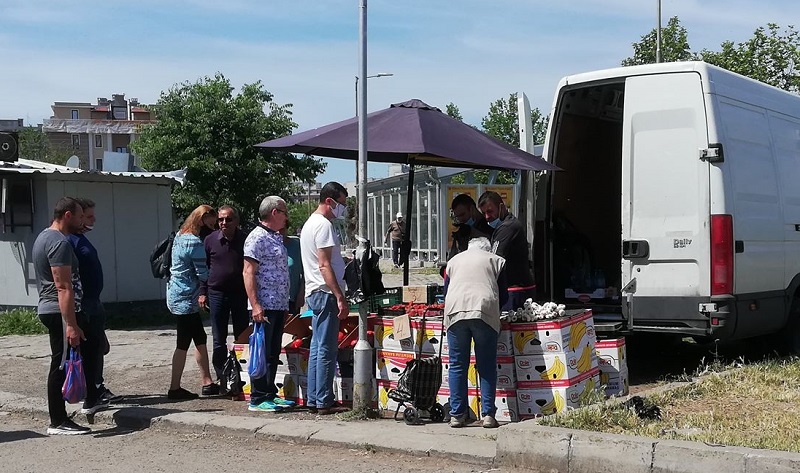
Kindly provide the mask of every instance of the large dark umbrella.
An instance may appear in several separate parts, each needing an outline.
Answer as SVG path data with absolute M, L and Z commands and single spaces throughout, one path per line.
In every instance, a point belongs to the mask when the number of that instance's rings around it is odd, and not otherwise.
M 405 102 L 392 104 L 389 108 L 367 114 L 367 131 L 368 161 L 410 164 L 407 205 L 406 215 L 411 216 L 414 178 L 414 165 L 523 170 L 559 170 L 559 168 L 531 154 L 503 142 L 443 113 L 438 108 L 432 107 L 417 99 L 413 99 Z M 300 133 L 260 143 L 256 147 L 281 150 L 312 155 L 358 160 L 358 116 L 349 119 Z M 410 251 L 410 241 L 406 239 L 402 252 L 404 264 L 404 284 L 408 285 L 408 255 Z M 410 235 L 412 218 L 406 220 L 406 234 Z
M 368 114 L 367 127 L 368 161 L 449 167 L 532 170 L 559 170 L 556 166 L 499 140 L 447 115 L 417 99 L 394 104 L 388 108 Z M 258 144 L 257 147 L 276 149 L 319 156 L 358 160 L 358 116 L 315 129 Z

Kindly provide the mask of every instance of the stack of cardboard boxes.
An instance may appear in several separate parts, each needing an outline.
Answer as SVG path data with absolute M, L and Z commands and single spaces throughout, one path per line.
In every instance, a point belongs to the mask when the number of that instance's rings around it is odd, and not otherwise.
M 378 408 L 393 416 L 398 404 L 388 397 L 388 391 L 395 387 L 409 360 L 419 356 L 425 358 L 439 355 L 441 346 L 442 360 L 442 384 L 438 394 L 437 402 L 446 407 L 450 397 L 448 372 L 449 364 L 447 339 L 442 330 L 442 318 L 426 318 L 424 327 L 421 319 L 411 319 L 411 337 L 399 340 L 394 337 L 393 318 L 385 317 L 375 319 L 373 330 L 375 335 L 377 392 Z M 516 421 L 516 375 L 511 340 L 511 332 L 508 324 L 503 324 L 498 340 L 497 392 L 496 401 L 497 411 L 496 418 L 500 421 Z M 473 346 L 468 373 L 468 399 L 472 418 L 478 418 L 480 413 L 480 404 L 479 383 Z
M 549 415 L 566 411 L 568 407 L 576 408 L 594 401 L 600 384 L 596 347 L 596 338 L 591 310 L 585 310 L 557 320 L 528 323 L 515 323 L 511 325 L 517 383 L 517 403 L 519 419 L 523 419 L 544 415 Z

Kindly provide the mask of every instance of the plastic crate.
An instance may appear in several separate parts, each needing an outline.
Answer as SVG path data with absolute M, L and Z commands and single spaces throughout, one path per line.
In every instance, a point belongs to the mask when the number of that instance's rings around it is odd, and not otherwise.
M 372 296 L 371 300 L 374 307 L 387 307 L 398 304 L 402 304 L 402 288 L 396 287 L 392 288 L 385 288 L 385 292 L 383 294 L 377 295 Z

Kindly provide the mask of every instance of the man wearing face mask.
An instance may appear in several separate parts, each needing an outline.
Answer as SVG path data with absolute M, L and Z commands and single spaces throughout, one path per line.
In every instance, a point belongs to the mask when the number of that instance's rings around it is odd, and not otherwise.
M 303 227 L 300 237 L 301 255 L 305 280 L 305 299 L 308 306 L 312 311 L 312 337 L 310 349 L 307 380 L 308 396 L 307 405 L 310 412 L 325 415 L 348 410 L 334 402 L 333 384 L 338 350 L 339 321 L 347 318 L 349 314 L 349 304 L 345 297 L 345 284 L 344 280 L 345 264 L 341 254 L 340 243 L 331 221 L 345 217 L 347 192 L 343 186 L 336 182 L 329 182 L 320 190 L 320 202 L 316 211 L 310 215 Z
M 506 260 L 505 272 L 508 289 L 508 298 L 501 310 L 514 310 L 523 306 L 524 301 L 528 298 L 535 298 L 535 284 L 528 257 L 528 243 L 524 225 L 509 212 L 500 195 L 492 191 L 487 191 L 480 196 L 478 205 L 489 226 L 494 229 L 491 237 L 492 245 L 492 251 Z
M 87 383 L 93 381 L 98 391 L 99 399 L 93 406 L 84 406 L 83 413 L 92 413 L 107 406 L 111 402 L 119 401 L 121 397 L 113 394 L 104 384 L 103 372 L 104 358 L 109 349 L 105 329 L 106 316 L 103 305 L 99 298 L 101 292 L 103 288 L 103 271 L 97 250 L 85 235 L 93 229 L 96 221 L 95 210 L 95 202 L 89 199 L 76 199 L 82 208 L 84 217 L 82 229 L 68 236 L 77 258 L 79 265 L 79 271 L 83 292 L 82 304 L 84 313 L 87 317 L 91 334 L 101 344 L 98 350 L 94 351 L 96 367 L 94 380 L 87 379 Z
M 494 229 L 488 225 L 483 215 L 478 209 L 472 197 L 467 194 L 459 194 L 453 200 L 451 204 L 451 209 L 457 230 L 451 234 L 453 242 L 450 250 L 448 254 L 448 259 L 467 249 L 469 240 L 482 237 L 491 238 Z

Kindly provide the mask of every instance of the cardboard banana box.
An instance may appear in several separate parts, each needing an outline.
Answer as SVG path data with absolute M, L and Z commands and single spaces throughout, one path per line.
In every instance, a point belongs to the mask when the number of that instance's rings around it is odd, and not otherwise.
M 605 386 L 604 390 L 607 397 L 620 396 L 624 396 L 628 394 L 629 388 L 629 375 L 627 369 L 620 371 L 600 371 L 600 385 Z
M 566 383 L 597 368 L 597 358 L 593 344 L 588 344 L 574 352 L 543 353 L 532 355 L 519 355 L 514 357 L 517 377 L 517 388 L 527 388 L 556 385 Z
M 591 404 L 597 397 L 597 393 L 600 388 L 599 369 L 595 368 L 574 379 L 556 385 L 517 389 L 517 404 L 519 420 L 565 412 L 568 407 L 576 408 Z
M 373 327 L 374 335 L 374 347 L 378 349 L 396 351 L 413 351 L 414 346 L 412 337 L 401 340 L 395 338 L 393 327 L 393 319 L 388 317 L 375 318 Z
M 626 342 L 624 337 L 614 339 L 598 340 L 595 346 L 598 359 L 598 364 L 601 371 L 614 372 L 620 372 L 627 369 L 627 363 Z
M 594 347 L 596 340 L 596 336 L 591 309 L 587 309 L 570 316 L 552 320 L 527 323 L 511 323 L 512 342 L 515 355 L 527 355 L 544 353 L 567 352 L 575 352 L 589 344 Z

